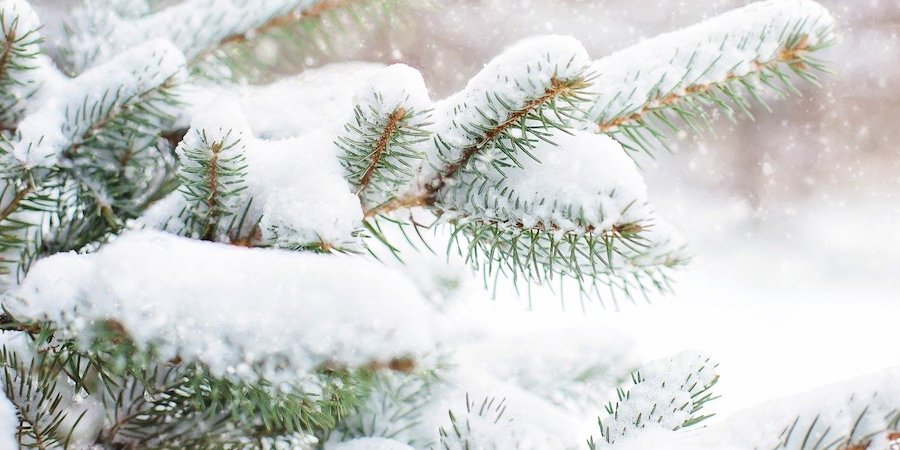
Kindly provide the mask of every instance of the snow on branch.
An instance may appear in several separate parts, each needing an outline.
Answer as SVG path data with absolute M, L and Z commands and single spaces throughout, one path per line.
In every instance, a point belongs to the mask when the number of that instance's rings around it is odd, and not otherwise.
M 744 92 L 763 103 L 760 90 L 769 89 L 781 94 L 785 88 L 792 89 L 790 74 L 815 82 L 815 71 L 824 71 L 824 65 L 812 55 L 834 42 L 834 20 L 826 9 L 812 0 L 766 0 L 737 9 L 699 24 L 677 31 L 660 35 L 595 61 L 591 67 L 599 75 L 592 89 L 597 94 L 588 113 L 588 120 L 594 123 L 600 132 L 612 134 L 627 144 L 630 149 L 649 150 L 651 140 L 662 136 L 659 126 L 678 130 L 681 122 L 693 129 L 707 121 L 706 105 L 719 108 L 730 114 L 736 109 L 749 115 L 749 103 Z
M 324 252 L 352 250 L 358 247 L 357 233 L 361 226 L 363 213 L 358 199 L 345 179 L 330 130 L 313 130 L 289 139 L 268 140 L 255 137 L 244 113 L 232 98 L 208 104 L 195 118 L 185 140 L 178 150 L 182 189 L 151 207 L 140 219 L 145 225 L 168 230 L 190 237 L 197 237 L 249 246 L 268 245 L 282 248 L 314 250 Z M 215 146 L 222 153 L 214 159 L 211 151 Z
M 107 62 L 62 85 L 59 95 L 48 98 L 37 110 L 25 117 L 19 125 L 13 141 L 11 155 L 20 166 L 27 168 L 56 166 L 61 158 L 74 159 L 82 153 L 94 150 L 108 152 L 116 148 L 127 147 L 137 140 L 135 133 L 155 137 L 174 113 L 170 106 L 176 102 L 176 88 L 183 82 L 184 68 L 184 57 L 173 45 L 165 41 L 155 40 L 121 53 Z
M 426 160 L 419 181 L 424 190 L 434 196 L 461 173 L 481 173 L 484 165 L 501 171 L 506 168 L 520 166 L 523 159 L 531 157 L 532 147 L 554 129 L 565 128 L 589 84 L 586 69 L 589 61 L 584 47 L 576 39 L 560 36 L 546 36 L 522 40 L 495 58 L 467 84 L 465 89 L 438 104 L 434 116 L 435 143 L 426 150 Z
M 43 259 L 34 266 L 15 295 L 4 303 L 19 318 L 53 322 L 59 329 L 60 337 L 73 337 L 87 344 L 100 326 L 115 321 L 140 348 L 152 350 L 161 362 L 176 358 L 204 364 L 214 376 L 253 380 L 260 378 L 277 384 L 326 365 L 386 365 L 391 359 L 427 351 L 433 342 L 429 325 L 432 314 L 412 284 L 396 272 L 362 259 L 246 248 L 190 240 L 161 232 L 129 232 L 92 255 L 60 254 Z
M 895 368 L 807 393 L 771 402 L 737 413 L 726 420 L 688 433 L 660 430 L 634 435 L 617 442 L 609 448 L 617 450 L 639 450 L 663 448 L 677 450 L 892 450 L 900 441 L 900 369 Z
M 176 149 L 180 164 L 178 172 L 181 183 L 180 189 L 188 203 L 185 212 L 185 234 L 208 240 L 223 240 L 221 234 L 232 232 L 236 226 L 238 234 L 244 226 L 238 223 L 243 191 L 247 189 L 246 178 L 247 167 L 245 154 L 244 133 L 249 131 L 249 127 L 242 123 L 240 112 L 227 110 L 237 106 L 231 103 L 210 105 L 219 115 L 214 123 L 204 123 L 209 117 L 197 116 L 191 128 Z M 233 124 L 223 123 L 221 115 L 232 117 Z
M 505 168 L 502 174 L 482 167 L 478 174 L 461 174 L 457 181 L 443 190 L 437 202 L 443 218 L 457 227 L 454 237 L 462 246 L 460 253 L 474 265 L 485 269 L 488 274 L 545 283 L 559 276 L 575 277 L 586 292 L 594 293 L 596 287 L 610 285 L 638 291 L 654 286 L 666 290 L 668 283 L 665 271 L 686 261 L 687 257 L 677 235 L 666 228 L 649 234 L 657 221 L 647 202 L 646 188 L 636 166 L 618 143 L 605 136 L 583 131 L 553 131 L 547 133 L 546 140 L 533 144 L 529 158 L 523 159 L 518 166 Z
M 38 75 L 40 45 L 42 38 L 39 32 L 40 23 L 36 14 L 25 0 L 2 0 L 0 4 L 0 130 L 13 127 L 25 111 L 26 100 L 33 96 L 40 86 L 41 81 Z
M 99 6 L 90 1 L 73 13 L 73 19 L 68 25 L 71 33 L 67 55 L 72 68 L 77 72 L 87 69 L 96 63 L 101 63 L 123 50 L 150 39 L 166 39 L 176 44 L 189 61 L 206 51 L 219 45 L 224 41 L 253 33 L 257 29 L 276 18 L 304 11 L 316 4 L 318 0 L 262 0 L 251 2 L 240 0 L 186 0 L 153 13 L 137 17 L 120 17 L 115 8 Z
M 239 53 L 231 50 L 247 43 L 265 40 L 265 36 L 277 35 L 279 39 L 312 39 L 307 32 L 310 24 L 321 20 L 330 13 L 343 10 L 352 11 L 351 16 L 364 15 L 386 9 L 387 0 L 262 0 L 251 2 L 240 0 L 191 0 L 183 1 L 153 12 L 145 0 L 117 0 L 95 1 L 85 0 L 82 6 L 73 11 L 67 25 L 69 37 L 64 53 L 72 70 L 77 73 L 104 61 L 119 52 L 150 39 L 166 39 L 176 44 L 191 63 L 224 56 L 238 59 Z M 258 57 L 263 53 L 253 50 L 255 61 L 245 61 L 252 66 L 265 63 Z M 391 7 L 402 8 L 402 3 Z
M 431 108 L 431 102 L 421 74 L 409 66 L 398 64 L 380 70 L 366 85 L 358 91 L 354 99 L 354 118 L 344 125 L 344 133 L 338 137 L 337 144 L 341 151 L 339 155 L 347 172 L 346 177 L 362 200 L 365 207 L 372 207 L 387 201 L 412 179 L 422 157 L 415 147 L 432 136 L 426 129 Z
M 233 35 L 197 58 L 201 68 L 228 73 L 232 79 L 252 79 L 269 78 L 271 70 L 277 69 L 286 61 L 298 61 L 326 54 L 339 48 L 345 42 L 353 46 L 360 40 L 367 40 L 365 32 L 388 27 L 395 27 L 413 18 L 409 11 L 429 6 L 431 0 L 317 0 L 312 6 L 274 17 L 251 32 Z
M 595 444 L 591 438 L 591 448 L 609 448 L 609 445 L 632 436 L 638 436 L 647 429 L 658 430 L 676 430 L 696 424 L 710 417 L 701 413 L 704 405 L 715 398 L 710 391 L 719 379 L 716 370 L 717 365 L 702 355 L 684 353 L 670 359 L 662 360 L 649 364 L 633 375 L 634 386 L 627 390 L 619 390 L 619 402 L 607 406 L 609 416 L 605 419 L 601 419 L 599 423 L 605 444 Z

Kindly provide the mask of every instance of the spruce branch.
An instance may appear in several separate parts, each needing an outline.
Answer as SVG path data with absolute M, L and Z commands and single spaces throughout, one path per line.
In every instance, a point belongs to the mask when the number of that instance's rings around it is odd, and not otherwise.
M 504 438 L 499 436 L 494 436 L 496 432 L 491 433 L 491 428 L 502 428 L 509 425 L 513 420 L 505 416 L 508 405 L 505 399 L 486 397 L 479 403 L 471 399 L 467 393 L 465 399 L 466 410 L 461 414 L 448 411 L 451 426 L 439 428 L 440 450 L 467 450 L 476 448 L 487 450 L 499 450 L 503 449 L 516 450 L 518 445 L 514 448 L 504 447 L 510 442 L 503 442 Z
M 458 252 L 472 266 L 484 272 L 487 285 L 496 284 L 496 279 L 509 278 L 518 286 L 519 282 L 542 284 L 571 277 L 577 282 L 582 294 L 599 299 L 607 298 L 607 293 L 599 290 L 604 287 L 610 288 L 608 293 L 615 302 L 617 291 L 632 299 L 641 296 L 646 297 L 654 291 L 666 292 L 672 290 L 669 271 L 686 263 L 687 258 L 681 245 L 672 246 L 668 240 L 654 241 L 643 234 L 649 226 L 636 223 L 622 225 L 596 233 L 590 225 L 579 232 L 566 232 L 555 227 L 529 226 L 519 222 L 512 223 L 462 217 L 451 220 L 454 229 L 448 249 Z M 495 278 L 495 283 L 488 283 L 487 278 Z
M 224 221 L 238 217 L 240 211 L 238 202 L 242 201 L 242 192 L 248 188 L 245 180 L 247 167 L 241 136 L 231 131 L 224 131 L 215 136 L 209 136 L 206 129 L 192 129 L 177 150 L 180 158 L 179 176 L 182 182 L 180 190 L 189 204 L 189 209 L 185 209 L 185 234 L 196 235 L 205 240 L 217 240 L 230 230 L 222 228 Z
M 34 17 L 34 13 L 27 3 L 17 1 L 0 3 L 0 129 L 12 130 L 24 112 L 26 101 L 36 93 L 41 83 L 34 74 L 38 66 L 37 60 L 43 38 L 39 32 L 39 24 Z
M 418 206 L 432 206 L 439 202 L 439 192 L 462 172 L 477 172 L 481 169 L 473 167 L 478 156 L 489 154 L 492 158 L 491 165 L 499 170 L 518 165 L 516 153 L 524 153 L 526 157 L 537 158 L 529 153 L 535 142 L 542 142 L 553 129 L 567 129 L 569 119 L 574 115 L 579 103 L 586 99 L 585 92 L 591 86 L 590 77 L 582 75 L 568 79 L 552 78 L 549 85 L 540 96 L 528 100 L 523 107 L 513 111 L 505 110 L 512 101 L 497 93 L 488 93 L 488 106 L 494 114 L 506 117 L 501 121 L 485 118 L 488 124 L 463 125 L 464 129 L 475 137 L 471 145 L 461 148 L 448 144 L 439 133 L 433 138 L 444 166 L 420 183 L 422 190 L 403 195 L 394 200 L 366 211 L 366 217 L 373 217 L 397 210 Z M 448 157 L 452 153 L 456 157 Z
M 703 24 L 651 39 L 595 62 L 592 68 L 603 75 L 595 88 L 596 96 L 586 118 L 597 126 L 597 131 L 613 136 L 630 150 L 651 153 L 655 144 L 666 146 L 665 138 L 668 132 L 712 130 L 710 110 L 719 110 L 733 120 L 740 113 L 752 119 L 751 106 L 753 100 L 769 109 L 763 97 L 770 92 L 782 97 L 796 90 L 791 75 L 817 85 L 817 73 L 826 72 L 825 64 L 815 56 L 834 42 L 834 23 L 827 11 L 812 2 L 782 3 L 768 1 L 758 3 L 713 19 Z M 737 26 L 751 22 L 755 27 Z M 653 55 L 642 59 L 641 54 Z
M 194 63 L 198 73 L 209 74 L 216 65 L 226 65 L 231 78 L 256 80 L 269 78 L 273 72 L 282 72 L 297 68 L 284 65 L 284 61 L 301 61 L 314 55 L 326 55 L 342 42 L 365 41 L 365 33 L 372 30 L 406 25 L 410 11 L 428 7 L 431 0 L 316 0 L 307 7 L 299 7 L 281 14 L 276 14 L 255 29 L 238 32 L 225 38 L 198 56 Z
M 444 382 L 437 369 L 399 372 L 395 371 L 375 370 L 365 399 L 338 423 L 335 433 L 340 436 L 342 441 L 364 437 L 379 437 L 403 441 L 412 446 L 424 447 L 429 443 L 418 439 L 417 428 L 423 424 L 423 412 Z
M 642 370 L 632 374 L 633 387 L 629 390 L 620 388 L 617 392 L 618 400 L 608 404 L 606 408 L 608 415 L 606 419 L 598 418 L 601 435 L 606 445 L 615 444 L 618 440 L 635 434 L 637 430 L 645 428 L 648 424 L 659 425 L 674 431 L 699 424 L 713 415 L 703 413 L 704 407 L 711 401 L 717 398 L 712 392 L 720 377 L 714 373 L 718 365 L 702 355 L 694 355 L 685 353 L 668 360 L 654 363 Z M 590 448 L 594 450 L 601 447 L 591 438 L 588 442 Z
M 385 203 L 393 199 L 402 187 L 408 185 L 424 156 L 417 147 L 431 138 L 432 134 L 428 129 L 431 110 L 426 87 L 420 73 L 406 65 L 398 64 L 379 70 L 366 85 L 355 96 L 353 118 L 344 125 L 344 129 L 335 142 L 339 150 L 339 158 L 345 170 L 345 176 L 366 209 Z M 400 90 L 395 89 L 397 82 L 404 84 Z
M 888 433 L 888 440 L 895 440 L 900 438 L 900 434 L 894 432 L 900 425 L 900 408 L 894 410 L 885 415 L 875 416 L 869 407 L 863 407 L 854 415 L 855 419 L 849 429 L 837 429 L 822 416 L 818 415 L 811 418 L 798 417 L 788 426 L 784 429 L 779 437 L 777 446 L 772 450 L 872 450 L 873 439 L 877 434 Z M 872 424 L 884 424 L 880 429 L 872 430 Z M 866 426 L 862 426 L 863 422 L 868 422 Z

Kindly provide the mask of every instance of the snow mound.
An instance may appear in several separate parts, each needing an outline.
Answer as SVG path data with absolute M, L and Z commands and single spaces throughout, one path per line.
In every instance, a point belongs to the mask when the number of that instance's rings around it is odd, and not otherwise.
M 34 265 L 10 304 L 23 317 L 56 322 L 66 335 L 89 340 L 94 328 L 109 321 L 117 321 L 140 346 L 153 346 L 162 359 L 178 358 L 205 363 L 214 375 L 247 378 L 263 377 L 271 381 L 288 380 L 324 364 L 364 365 L 430 349 L 432 338 L 429 324 L 432 315 L 413 284 L 396 272 L 359 258 L 246 248 L 196 241 L 158 232 L 129 232 L 91 255 L 62 254 L 43 259 Z

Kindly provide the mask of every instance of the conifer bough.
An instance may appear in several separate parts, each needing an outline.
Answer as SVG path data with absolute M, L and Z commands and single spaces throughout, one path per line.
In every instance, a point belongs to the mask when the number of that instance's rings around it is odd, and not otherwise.
M 825 68 L 815 55 L 833 42 L 833 19 L 812 0 L 763 1 L 594 61 L 573 37 L 533 37 L 507 48 L 456 94 L 435 102 L 419 72 L 409 66 L 351 63 L 313 69 L 266 86 L 228 82 L 261 72 L 272 64 L 272 45 L 303 59 L 303 45 L 352 28 L 375 28 L 411 8 L 395 0 L 186 0 L 174 3 L 139 0 L 85 0 L 70 13 L 56 60 L 44 55 L 39 19 L 25 0 L 0 0 L 0 249 L 3 265 L 0 448 L 75 449 L 310 449 L 349 450 L 670 449 L 884 450 L 897 443 L 900 373 L 892 371 L 708 426 L 718 378 L 715 361 L 690 352 L 639 367 L 624 339 L 600 330 L 488 340 L 477 345 L 460 342 L 452 303 L 463 277 L 389 259 L 409 257 L 419 244 L 457 254 L 493 286 L 510 281 L 518 286 L 574 284 L 586 298 L 612 301 L 670 288 L 671 270 L 689 261 L 684 243 L 652 207 L 632 150 L 656 151 L 670 131 L 701 128 L 713 110 L 749 113 L 751 100 L 791 90 L 795 78 L 811 81 Z

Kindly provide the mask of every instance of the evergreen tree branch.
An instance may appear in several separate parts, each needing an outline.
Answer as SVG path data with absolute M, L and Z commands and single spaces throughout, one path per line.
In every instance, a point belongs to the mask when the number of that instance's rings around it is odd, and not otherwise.
M 16 123 L 24 112 L 26 101 L 39 89 L 40 81 L 36 78 L 37 60 L 43 38 L 39 32 L 40 25 L 28 4 L 19 0 L 0 3 L 0 129 L 13 130 Z
M 681 132 L 684 128 L 696 132 L 711 128 L 709 109 L 718 109 L 732 119 L 739 113 L 750 117 L 751 98 L 769 109 L 764 99 L 766 91 L 782 96 L 794 90 L 791 74 L 817 85 L 817 73 L 826 71 L 825 65 L 814 56 L 834 43 L 834 21 L 825 9 L 812 1 L 792 2 L 760 2 L 685 29 L 647 40 L 595 62 L 592 69 L 603 75 L 595 87 L 595 98 L 585 117 L 597 126 L 597 131 L 613 136 L 630 150 L 652 152 L 655 143 L 665 147 L 666 131 Z
M 379 137 L 371 157 L 372 159 L 368 165 L 359 181 L 359 186 L 356 191 L 356 195 L 361 195 L 371 182 L 376 170 L 381 163 L 390 142 L 397 130 L 400 121 L 405 118 L 407 112 L 403 107 L 397 109 L 388 117 L 388 121 L 382 133 Z
M 378 71 L 367 84 L 356 92 L 353 119 L 344 124 L 344 132 L 339 135 L 335 143 L 340 150 L 339 157 L 345 170 L 345 177 L 359 197 L 365 209 L 393 200 L 400 189 L 409 184 L 423 156 L 416 148 L 432 136 L 428 129 L 431 105 L 423 79 L 418 71 L 402 64 L 397 64 Z M 402 84 L 402 89 L 396 89 L 396 84 Z
M 422 187 L 420 191 L 406 194 L 388 203 L 380 205 L 365 212 L 365 217 L 374 217 L 400 209 L 421 206 L 433 206 L 438 200 L 439 192 L 457 177 L 460 172 L 468 169 L 477 155 L 496 150 L 509 155 L 518 149 L 527 153 L 526 143 L 533 134 L 541 131 L 532 127 L 536 123 L 547 128 L 561 128 L 566 125 L 550 119 L 551 112 L 559 119 L 571 113 L 565 107 L 577 103 L 591 83 L 589 77 L 581 76 L 564 80 L 553 77 L 548 88 L 538 97 L 527 101 L 523 107 L 509 113 L 506 119 L 489 127 L 479 128 L 475 126 L 482 136 L 475 143 L 462 149 L 458 158 L 448 161 L 446 165 L 430 177 L 419 182 Z M 435 138 L 435 143 L 439 148 L 447 146 L 438 134 Z M 513 130 L 525 132 L 525 136 L 517 137 L 510 135 Z M 503 101 L 498 99 L 498 108 L 502 108 Z

